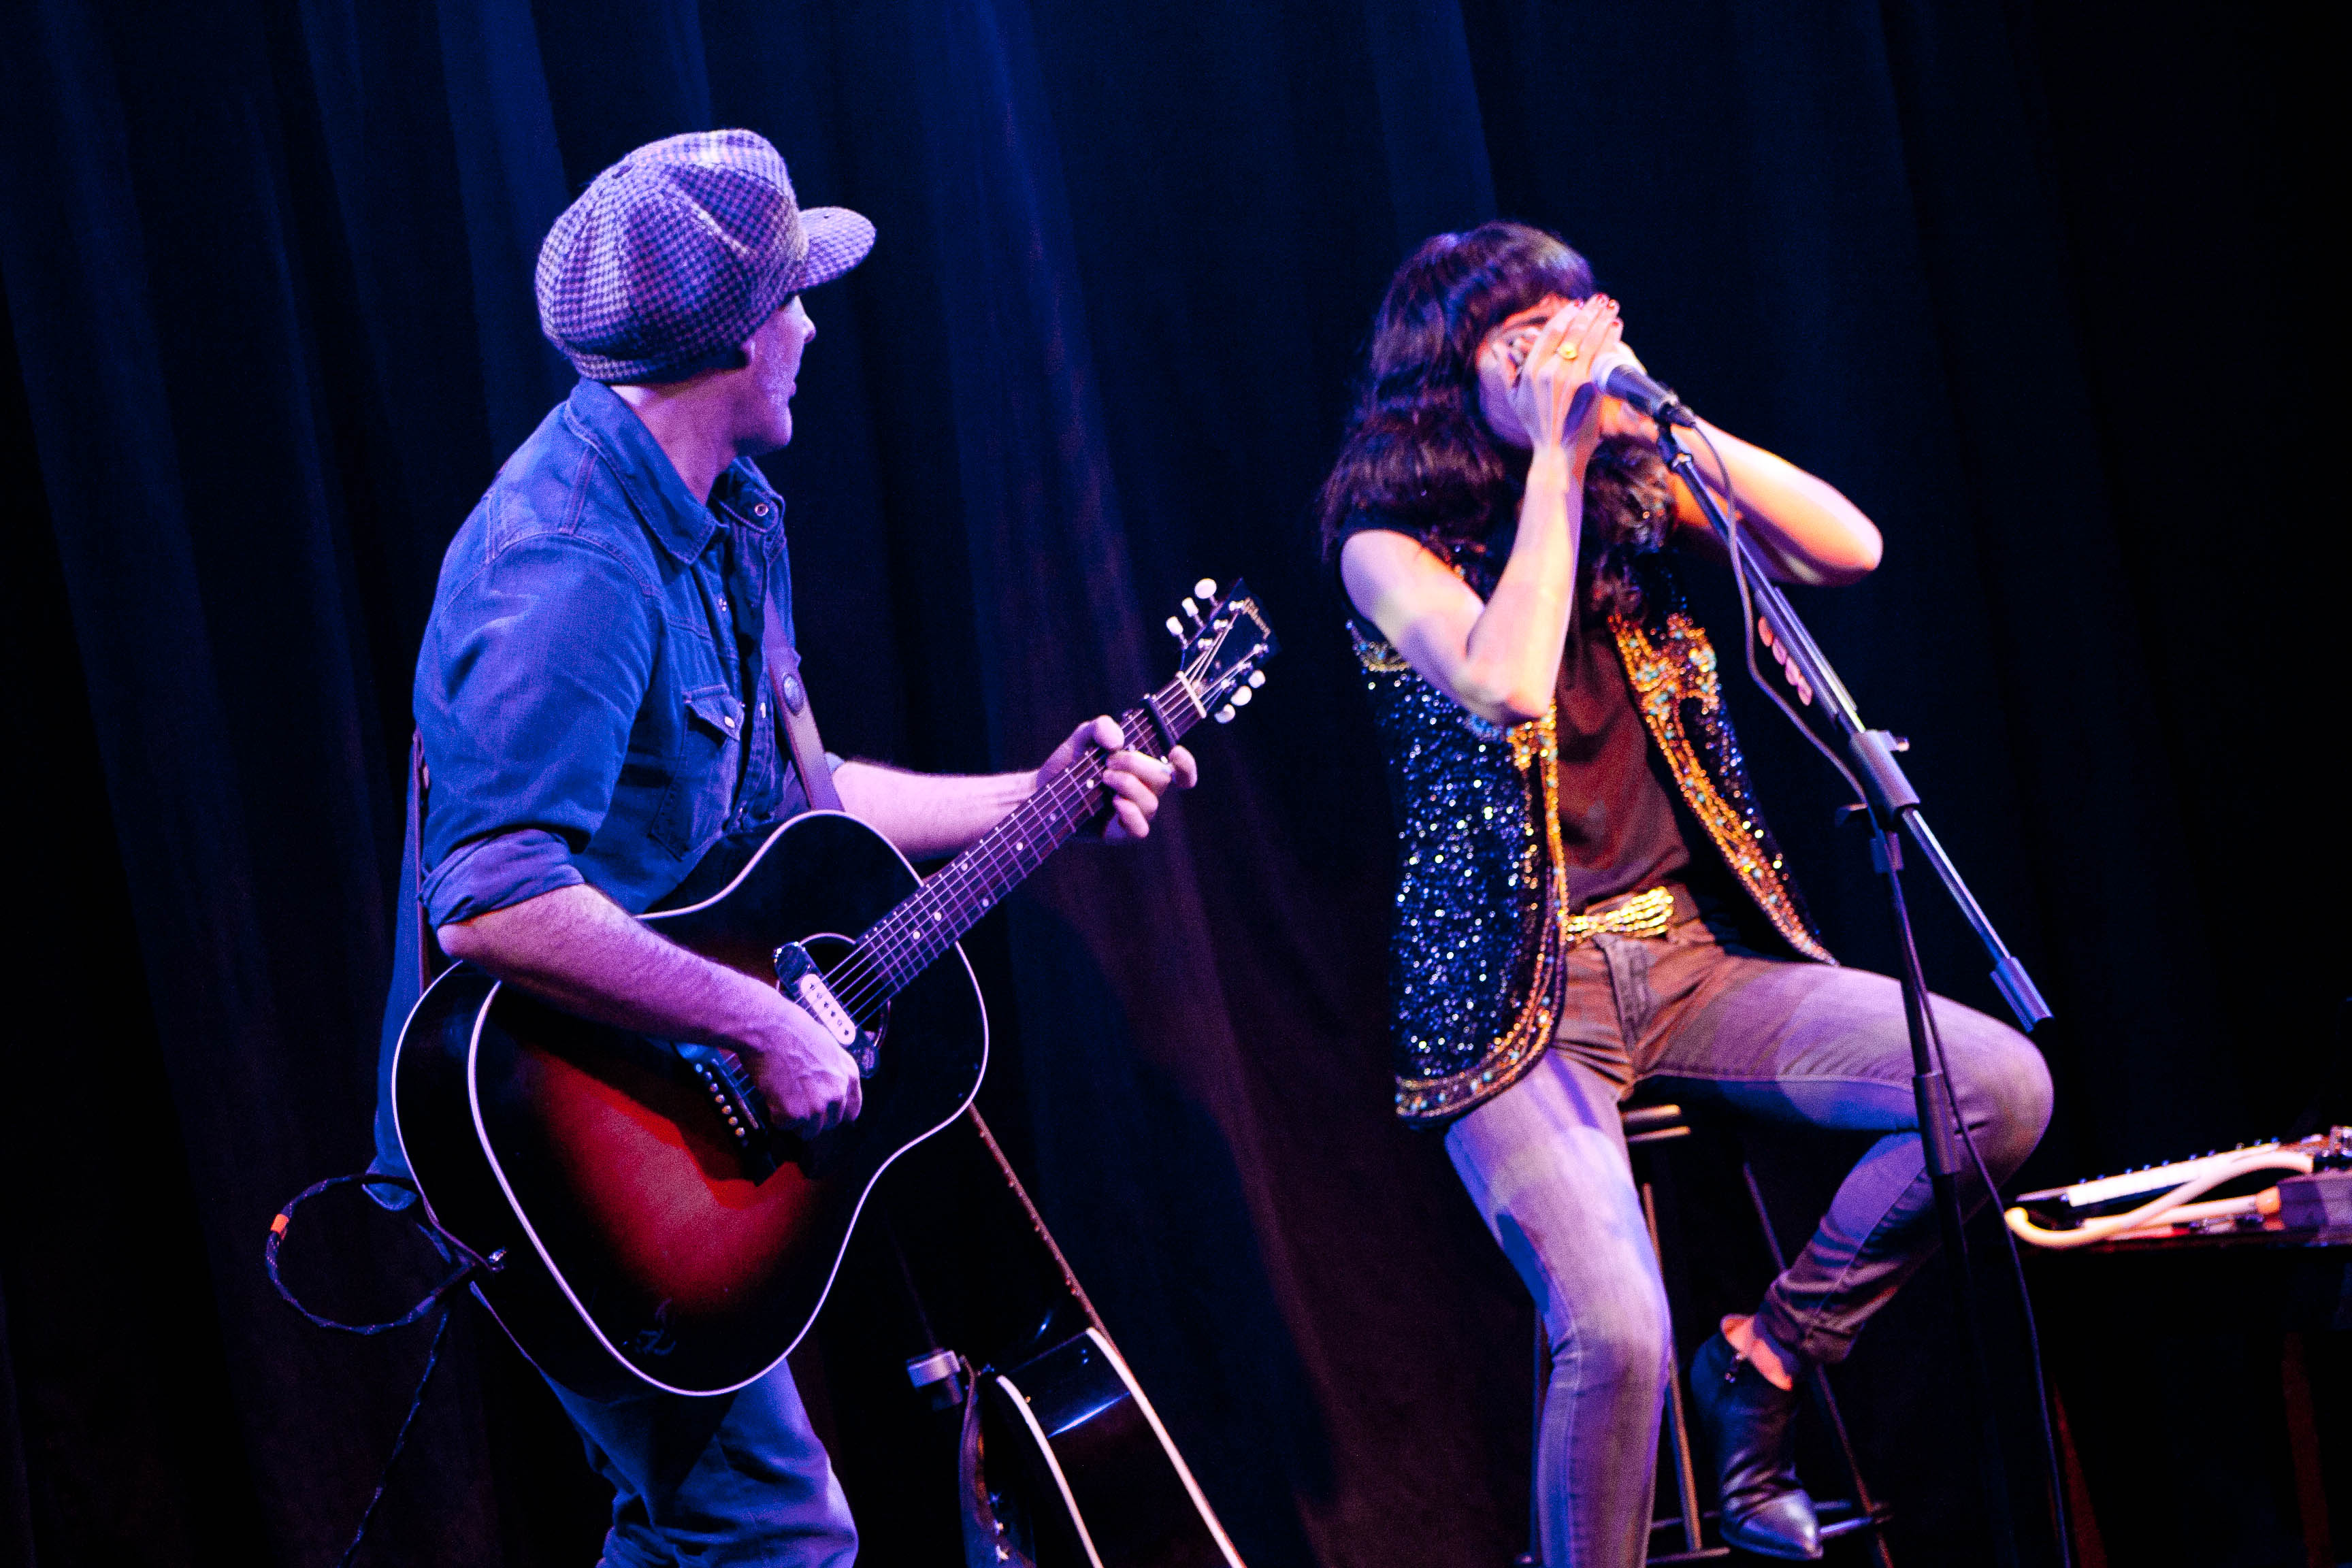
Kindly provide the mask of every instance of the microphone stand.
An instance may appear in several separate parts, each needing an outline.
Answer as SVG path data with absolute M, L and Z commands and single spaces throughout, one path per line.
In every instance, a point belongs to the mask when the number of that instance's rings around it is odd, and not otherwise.
M 1895 758 L 1909 742 L 1864 723 L 1850 696 L 1757 554 L 1738 533 L 1674 428 L 1694 417 L 1672 401 L 1656 412 L 1659 453 L 1692 492 L 1748 583 L 1751 603 L 1796 675 L 1814 692 L 1855 763 L 1872 819 L 1874 866 L 1885 879 L 1901 963 L 1900 979 L 1912 1054 L 1918 1121 L 1968 1359 L 1969 1400 L 1979 1431 L 1981 1482 L 1999 1563 L 2012 1568 L 2020 1563 L 1982 1329 L 1978 1316 L 1965 1238 L 1958 1181 L 1968 1160 L 1910 922 L 1901 879 L 1905 832 L 1959 908 L 1992 961 L 1991 979 L 2027 1033 L 2053 1016 L 2020 961 L 2008 950 L 1922 815 L 1920 798 Z

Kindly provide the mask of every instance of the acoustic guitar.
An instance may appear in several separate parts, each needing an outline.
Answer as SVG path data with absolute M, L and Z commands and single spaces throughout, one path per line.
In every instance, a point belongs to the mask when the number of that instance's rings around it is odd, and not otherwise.
M 1010 1201 L 1013 1223 L 1028 1231 L 1030 1258 L 998 1226 L 981 1226 L 982 1240 L 1014 1275 L 1044 1276 L 1053 1304 L 1023 1342 L 997 1347 L 992 1363 L 980 1366 L 966 1422 L 966 1439 L 982 1438 L 964 1458 L 966 1491 L 984 1495 L 991 1512 L 965 1518 L 966 1568 L 1245 1568 L 1243 1560 L 996 1140 L 974 1108 L 964 1113 L 984 1157 L 965 1156 L 963 1218 Z M 919 1384 L 937 1373 L 908 1363 L 908 1374 Z M 1034 1303 L 1034 1297 L 1015 1288 L 1003 1293 Z
M 401 1144 L 432 1221 L 498 1266 L 475 1289 L 521 1350 L 552 1379 L 596 1398 L 646 1387 L 710 1395 L 744 1386 L 777 1365 L 810 1329 L 874 1182 L 901 1153 L 956 1119 L 971 1101 L 986 1067 L 989 1032 L 982 996 L 957 940 L 1108 805 L 1097 751 L 1031 796 L 972 847 L 925 880 L 881 835 L 843 813 L 808 812 L 741 846 L 715 848 L 673 906 L 642 916 L 656 932 L 716 962 L 774 981 L 830 1029 L 860 1065 L 864 1110 L 854 1122 L 803 1141 L 772 1122 L 744 1062 L 720 1047 L 656 1039 L 574 1017 L 466 963 L 453 966 L 426 988 L 404 1027 L 393 1068 L 393 1101 Z M 1261 609 L 1239 582 L 1222 600 L 1205 582 L 1170 625 L 1182 647 L 1178 673 L 1120 720 L 1129 747 L 1162 757 L 1196 724 L 1247 704 L 1277 646 Z

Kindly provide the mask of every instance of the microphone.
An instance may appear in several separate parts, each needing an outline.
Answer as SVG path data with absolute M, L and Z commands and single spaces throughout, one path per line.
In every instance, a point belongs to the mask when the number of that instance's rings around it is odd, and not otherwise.
M 1671 390 L 1648 376 L 1632 353 L 1621 345 L 1603 353 L 1589 374 L 1589 381 L 1601 393 L 1617 397 L 1649 417 L 1685 427 L 1695 427 L 1696 418 Z

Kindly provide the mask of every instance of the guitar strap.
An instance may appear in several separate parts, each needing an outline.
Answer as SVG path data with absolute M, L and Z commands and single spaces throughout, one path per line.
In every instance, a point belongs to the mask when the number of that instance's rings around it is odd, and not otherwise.
M 761 630 L 763 661 L 789 754 L 812 810 L 843 810 L 801 676 L 798 654 L 783 635 L 783 618 L 772 588 L 763 605 Z

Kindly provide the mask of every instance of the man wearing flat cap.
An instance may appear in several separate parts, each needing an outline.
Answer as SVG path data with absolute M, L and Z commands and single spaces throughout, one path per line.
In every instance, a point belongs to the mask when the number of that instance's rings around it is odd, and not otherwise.
M 750 459 L 789 442 L 796 374 L 816 331 L 800 295 L 855 268 L 874 244 L 873 225 L 847 209 L 799 207 L 780 155 L 754 132 L 725 131 L 673 137 L 636 150 L 597 177 L 546 237 L 535 279 L 543 330 L 583 377 L 509 460 L 448 548 L 418 664 L 413 701 L 421 746 L 412 848 L 379 1084 L 430 962 L 426 941 L 582 1015 L 656 1037 L 727 1046 L 749 1064 L 772 1110 L 806 1134 L 856 1117 L 861 1106 L 857 1067 L 831 1036 L 774 989 L 668 942 L 633 918 L 683 881 L 718 840 L 793 816 L 810 802 L 783 745 L 767 666 L 793 663 L 782 502 Z M 700 1399 L 651 1391 L 605 1403 L 555 1386 L 615 1497 L 604 1562 L 620 1568 L 677 1563 L 847 1566 L 857 1541 L 847 1507 L 784 1365 L 732 1394 Z M 1194 764 L 1180 748 L 1166 763 L 1131 752 L 1108 717 L 1083 725 L 1034 773 L 947 778 L 835 760 L 828 770 L 844 805 L 917 860 L 956 853 L 1094 744 L 1111 752 L 1109 837 L 1142 837 L 1163 791 L 1192 784 Z M 406 1173 L 388 1093 L 379 1092 L 377 1171 Z

